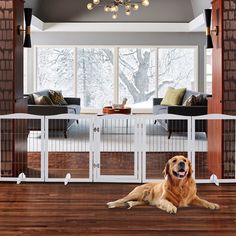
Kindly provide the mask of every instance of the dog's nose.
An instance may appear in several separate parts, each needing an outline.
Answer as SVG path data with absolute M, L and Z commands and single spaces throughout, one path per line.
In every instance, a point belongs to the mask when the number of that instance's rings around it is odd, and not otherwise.
M 179 169 L 185 169 L 185 164 L 182 160 L 180 163 L 179 161 L 178 167 L 179 165 Z

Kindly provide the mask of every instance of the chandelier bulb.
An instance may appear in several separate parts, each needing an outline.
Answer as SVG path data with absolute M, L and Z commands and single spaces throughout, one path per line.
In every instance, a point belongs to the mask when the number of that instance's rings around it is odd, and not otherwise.
M 133 4 L 132 9 L 133 7 L 133 10 L 137 11 L 139 9 L 139 5 L 137 4 Z
M 113 20 L 117 19 L 118 16 L 116 12 L 115 14 L 112 15 L 112 19 L 115 19 Z
M 145 6 L 149 6 L 149 0 L 142 0 L 142 5 Z
M 88 3 L 87 5 L 87 9 L 90 10 L 94 9 L 93 8 L 93 4 L 92 3 Z
M 130 10 L 126 10 L 125 14 L 128 16 L 132 13 L 131 12 Z
M 110 7 L 107 5 L 105 5 L 104 10 L 105 12 L 109 12 L 110 11 Z
M 96 5 L 100 4 L 100 0 L 93 0 L 93 3 Z
M 115 12 L 116 10 L 116 6 L 114 4 L 111 8 L 111 12 Z
M 114 9 L 115 12 L 118 12 L 119 8 L 118 6 L 115 6 Z

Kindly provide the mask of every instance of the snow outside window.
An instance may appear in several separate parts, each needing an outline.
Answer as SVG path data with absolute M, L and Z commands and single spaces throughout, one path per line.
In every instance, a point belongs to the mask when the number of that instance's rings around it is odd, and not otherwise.
M 103 48 L 105 49 L 97 48 L 78 48 L 77 51 L 77 97 L 81 97 L 82 105 L 83 107 L 94 108 L 100 108 L 112 102 L 113 100 L 113 81 L 114 75 L 113 62 L 114 50 L 110 48 Z
M 38 47 L 37 50 L 37 89 L 38 91 L 46 89 L 61 90 L 64 96 L 74 96 L 74 48 L 51 48 Z
M 128 100 L 128 104 L 136 108 L 144 108 L 152 106 L 152 98 L 154 97 L 157 80 L 156 71 L 156 48 L 120 48 L 119 53 L 119 94 L 120 102 L 125 96 Z
M 141 47 L 115 47 L 113 46 L 109 47 L 57 46 L 38 46 L 36 49 L 36 90 L 51 89 L 62 90 L 64 96 L 81 97 L 81 108 L 96 109 L 114 103 L 121 103 L 124 97 L 128 98 L 128 105 L 133 108 L 142 109 L 152 109 L 152 97 L 163 97 L 167 88 L 170 86 L 177 88 L 184 87 L 195 91 L 197 87 L 196 72 L 198 69 L 196 65 L 197 51 L 195 46 Z M 207 64 L 206 68 L 208 93 L 211 86 L 211 74 L 210 55 L 207 54 Z
M 195 90 L 196 85 L 195 80 L 195 66 L 194 68 L 195 60 L 195 48 L 159 48 L 158 51 L 158 96 L 163 97 L 168 87 L 181 88 L 183 87 L 191 90 Z

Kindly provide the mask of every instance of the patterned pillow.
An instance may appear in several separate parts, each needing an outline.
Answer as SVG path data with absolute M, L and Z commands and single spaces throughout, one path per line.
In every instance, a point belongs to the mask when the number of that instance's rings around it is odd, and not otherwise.
M 197 100 L 195 96 L 193 95 L 192 95 L 184 102 L 183 106 L 194 106 L 196 104 Z
M 207 99 L 206 95 L 200 94 L 196 96 L 197 102 L 197 104 L 195 105 L 207 106 Z
M 184 103 L 183 106 L 203 106 L 207 105 L 207 101 L 205 96 L 201 94 L 200 94 L 196 96 L 195 95 L 191 95 Z
M 34 101 L 36 105 L 53 105 L 53 103 L 50 98 L 46 96 L 42 96 L 35 94 L 33 94 Z
M 49 90 L 49 95 L 52 101 L 55 105 L 67 105 L 67 103 L 64 98 L 61 91 L 59 91 Z

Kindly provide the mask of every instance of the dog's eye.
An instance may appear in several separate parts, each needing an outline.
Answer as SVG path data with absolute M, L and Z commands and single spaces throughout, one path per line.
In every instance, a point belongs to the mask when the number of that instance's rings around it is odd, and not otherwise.
M 186 162 L 186 159 L 182 160 L 185 162 Z
M 174 158 L 173 163 L 176 163 L 177 160 L 175 159 Z

